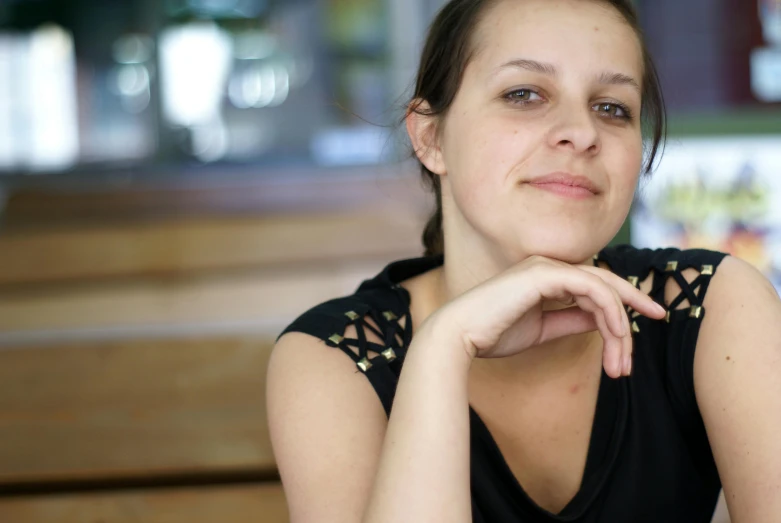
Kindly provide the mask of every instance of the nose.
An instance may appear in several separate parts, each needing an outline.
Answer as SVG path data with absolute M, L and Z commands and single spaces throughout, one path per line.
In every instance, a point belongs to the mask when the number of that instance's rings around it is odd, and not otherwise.
M 595 155 L 600 151 L 601 145 L 600 135 L 595 120 L 595 114 L 589 109 L 577 108 L 570 106 L 559 107 L 557 118 L 550 130 L 549 143 L 552 148 L 567 150 L 576 154 L 585 154 L 591 156 Z

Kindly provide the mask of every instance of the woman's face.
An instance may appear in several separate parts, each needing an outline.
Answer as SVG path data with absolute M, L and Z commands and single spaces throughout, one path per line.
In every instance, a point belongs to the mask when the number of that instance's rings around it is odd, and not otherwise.
M 628 214 L 642 163 L 642 144 L 640 119 L 643 72 L 641 48 L 635 32 L 611 6 L 584 0 L 504 0 L 489 10 L 474 34 L 475 55 L 466 70 L 456 99 L 441 123 L 439 143 L 440 157 L 433 170 L 441 175 L 447 242 L 467 248 L 478 246 L 497 250 L 511 260 L 537 254 L 573 263 L 581 263 L 610 242 Z M 564 177 L 543 180 L 551 183 L 531 183 L 556 172 Z M 592 184 L 591 190 L 567 185 L 582 184 Z

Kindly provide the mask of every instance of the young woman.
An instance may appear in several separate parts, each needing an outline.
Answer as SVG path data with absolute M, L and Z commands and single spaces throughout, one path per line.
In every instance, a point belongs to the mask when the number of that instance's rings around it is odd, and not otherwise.
M 781 304 L 772 286 L 752 267 L 722 253 L 700 250 L 607 248 L 629 211 L 643 165 L 643 129 L 651 132 L 644 170 L 649 171 L 661 141 L 664 118 L 657 80 L 628 0 L 453 0 L 442 9 L 430 31 L 406 125 L 424 174 L 434 185 L 439 208 L 424 232 L 425 257 L 394 262 L 351 295 L 316 306 L 287 327 L 274 350 L 268 376 L 268 410 L 272 439 L 293 522 L 709 522 L 723 485 L 733 523 L 781 522 Z

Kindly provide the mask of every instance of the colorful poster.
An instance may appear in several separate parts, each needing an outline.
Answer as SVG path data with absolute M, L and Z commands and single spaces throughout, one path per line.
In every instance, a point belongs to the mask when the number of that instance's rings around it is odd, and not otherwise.
M 766 274 L 777 288 L 781 290 L 781 136 L 775 137 L 735 137 L 671 139 L 654 174 L 641 182 L 632 215 L 632 243 L 639 247 L 655 247 L 706 248 L 728 252 L 753 264 Z

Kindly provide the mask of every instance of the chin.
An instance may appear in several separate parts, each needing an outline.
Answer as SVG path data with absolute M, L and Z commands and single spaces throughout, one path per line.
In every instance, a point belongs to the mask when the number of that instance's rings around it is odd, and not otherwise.
M 517 250 L 520 257 L 524 257 L 537 255 L 571 264 L 579 264 L 589 261 L 591 257 L 607 245 L 609 240 L 602 243 L 597 238 L 581 233 L 574 233 L 566 234 L 554 231 L 544 231 L 548 234 L 536 234 L 534 238 L 524 238 L 522 243 L 518 246 Z

